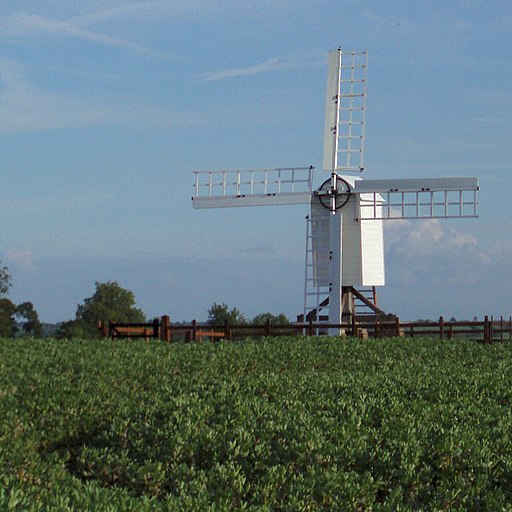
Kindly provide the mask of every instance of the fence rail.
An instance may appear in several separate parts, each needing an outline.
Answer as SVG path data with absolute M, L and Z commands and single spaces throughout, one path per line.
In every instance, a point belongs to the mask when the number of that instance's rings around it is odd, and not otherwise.
M 168 342 L 181 340 L 188 341 L 200 341 L 206 338 L 212 341 L 220 339 L 232 340 L 246 337 L 292 335 L 298 336 L 326 334 L 332 329 L 339 330 L 340 335 L 364 337 L 411 337 L 423 335 L 434 336 L 448 340 L 458 337 L 465 337 L 486 343 L 512 341 L 512 317 L 506 319 L 502 316 L 497 320 L 486 315 L 483 321 L 445 321 L 442 315 L 437 321 L 413 322 L 401 322 L 398 318 L 382 320 L 354 319 L 351 323 L 334 324 L 316 323 L 312 321 L 303 323 L 275 324 L 270 321 L 260 325 L 244 324 L 231 325 L 227 322 L 222 325 L 203 324 L 194 320 L 189 324 L 171 324 L 169 316 L 164 316 L 149 323 L 133 323 L 103 322 L 98 325 L 101 335 L 106 338 L 118 339 L 129 338 L 159 339 Z

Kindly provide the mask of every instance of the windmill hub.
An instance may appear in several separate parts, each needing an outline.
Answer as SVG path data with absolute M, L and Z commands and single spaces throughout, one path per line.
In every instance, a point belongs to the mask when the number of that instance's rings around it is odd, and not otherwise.
M 330 210 L 339 210 L 347 203 L 350 197 L 352 189 L 351 185 L 344 179 L 338 175 L 335 175 L 335 179 L 332 178 L 325 181 L 322 184 L 314 194 L 319 200 L 321 205 Z

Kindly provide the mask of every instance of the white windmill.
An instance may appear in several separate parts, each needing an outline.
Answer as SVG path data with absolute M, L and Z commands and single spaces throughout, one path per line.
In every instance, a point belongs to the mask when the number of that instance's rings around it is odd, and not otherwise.
M 417 219 L 477 217 L 477 203 L 478 179 L 469 177 L 362 180 L 360 176 L 364 169 L 364 159 L 367 52 L 344 52 L 340 49 L 329 52 L 325 121 L 324 154 L 323 168 L 331 174 L 317 189 L 313 191 L 313 167 L 220 171 L 194 171 L 195 178 L 193 208 L 202 208 L 309 204 L 311 209 L 307 220 L 304 318 L 334 325 L 349 321 L 355 313 L 354 298 L 361 300 L 377 314 L 383 313 L 377 306 L 375 300 L 369 300 L 359 289 L 384 285 L 383 219 Z M 330 335 L 339 332 L 339 328 L 330 328 Z

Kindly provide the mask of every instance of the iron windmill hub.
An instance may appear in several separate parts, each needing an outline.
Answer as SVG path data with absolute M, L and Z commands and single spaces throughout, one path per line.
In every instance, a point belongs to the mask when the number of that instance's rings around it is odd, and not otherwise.
M 332 210 L 333 204 L 334 202 L 334 209 L 337 210 L 341 209 L 348 201 L 352 192 L 352 187 L 348 181 L 336 174 L 336 178 L 334 181 L 332 178 L 325 180 L 319 188 L 313 194 L 318 198 L 321 205 L 330 210 Z M 335 184 L 333 187 L 333 181 Z

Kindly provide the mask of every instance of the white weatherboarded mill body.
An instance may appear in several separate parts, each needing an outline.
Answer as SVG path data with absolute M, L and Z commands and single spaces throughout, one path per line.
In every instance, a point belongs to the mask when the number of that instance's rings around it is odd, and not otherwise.
M 350 321 L 355 313 L 354 297 L 365 302 L 377 314 L 383 313 L 376 305 L 362 295 L 358 288 L 385 285 L 383 230 L 383 219 L 399 219 L 477 217 L 478 178 L 428 178 L 369 180 L 361 180 L 364 162 L 367 52 L 344 52 L 339 49 L 329 53 L 325 119 L 324 152 L 323 169 L 331 174 L 317 189 L 313 191 L 313 167 L 281 168 L 268 170 L 194 171 L 195 178 L 193 202 L 194 208 L 204 208 L 306 204 L 310 205 L 310 214 L 307 219 L 304 319 L 315 320 L 318 326 L 317 332 L 323 332 L 321 323 L 330 324 L 329 333 L 339 333 L 339 323 Z

